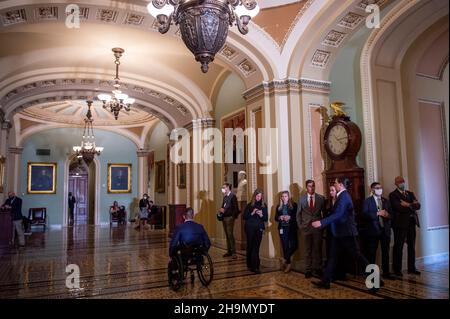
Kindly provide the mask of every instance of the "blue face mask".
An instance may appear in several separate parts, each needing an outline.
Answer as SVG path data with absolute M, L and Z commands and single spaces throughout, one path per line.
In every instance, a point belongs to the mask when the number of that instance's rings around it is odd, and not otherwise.
M 406 189 L 406 184 L 404 183 L 402 183 L 398 185 L 398 188 L 403 191 Z

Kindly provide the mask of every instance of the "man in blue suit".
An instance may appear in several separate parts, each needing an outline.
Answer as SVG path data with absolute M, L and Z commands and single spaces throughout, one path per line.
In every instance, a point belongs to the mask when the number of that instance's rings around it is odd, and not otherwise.
M 330 225 L 332 234 L 333 235 L 330 246 L 330 256 L 322 280 L 314 283 L 318 288 L 329 289 L 331 280 L 336 267 L 337 259 L 342 256 L 345 252 L 352 256 L 359 264 L 365 270 L 369 263 L 365 257 L 361 254 L 357 238 L 358 233 L 356 228 L 355 215 L 353 204 L 351 197 L 347 190 L 349 180 L 343 176 L 335 179 L 334 185 L 338 193 L 336 202 L 329 216 L 319 221 L 312 222 L 312 226 L 316 228 L 324 228 Z M 380 284 L 382 283 L 380 279 Z
M 381 195 L 383 191 L 382 186 L 378 181 L 371 184 L 372 195 L 364 200 L 362 212 L 368 221 L 366 232 L 367 255 L 368 261 L 372 264 L 376 264 L 376 255 L 379 242 L 381 245 L 383 278 L 392 280 L 396 278 L 389 272 L 389 251 L 391 235 L 391 209 L 389 201 Z
M 206 251 L 210 248 L 211 244 L 207 233 L 202 225 L 197 223 L 193 221 L 194 213 L 193 209 L 188 207 L 183 215 L 185 222 L 177 226 L 174 231 L 172 239 L 170 243 L 169 250 L 169 256 L 173 257 L 182 246 L 203 246 Z

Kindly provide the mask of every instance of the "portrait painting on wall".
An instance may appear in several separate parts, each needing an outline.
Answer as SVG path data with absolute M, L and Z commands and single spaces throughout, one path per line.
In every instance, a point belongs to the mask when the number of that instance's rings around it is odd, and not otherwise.
M 4 185 L 4 180 L 5 162 L 6 158 L 5 157 L 0 155 L 0 193 L 3 193 Z
M 161 161 L 157 161 L 155 164 L 155 191 L 159 193 L 164 193 L 165 191 L 165 162 L 166 161 L 162 160 Z
M 132 164 L 114 164 L 108 163 L 108 193 L 131 193 L 131 172 Z
M 56 163 L 28 162 L 27 177 L 27 193 L 32 194 L 56 194 L 56 181 L 57 165 Z
M 177 164 L 177 187 L 181 189 L 187 188 L 186 187 L 186 164 L 181 162 L 182 163 Z

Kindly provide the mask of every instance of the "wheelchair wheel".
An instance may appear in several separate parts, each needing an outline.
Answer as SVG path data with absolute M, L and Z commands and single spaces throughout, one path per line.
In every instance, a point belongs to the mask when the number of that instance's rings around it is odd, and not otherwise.
M 201 257 L 200 258 L 197 264 L 197 271 L 199 278 L 201 282 L 204 286 L 208 286 L 211 282 L 212 281 L 214 272 L 212 259 L 211 259 L 210 255 L 206 252 L 202 252 L 199 257 Z
M 169 286 L 175 291 L 176 291 L 182 286 L 184 278 L 184 273 L 181 262 L 180 258 L 174 257 L 173 257 L 168 266 L 168 276 Z

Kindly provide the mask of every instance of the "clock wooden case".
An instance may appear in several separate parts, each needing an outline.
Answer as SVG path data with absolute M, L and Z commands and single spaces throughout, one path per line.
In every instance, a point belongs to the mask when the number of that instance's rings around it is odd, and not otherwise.
M 324 172 L 325 178 L 328 185 L 332 184 L 337 177 L 344 176 L 349 178 L 351 184 L 348 190 L 352 197 L 356 213 L 361 213 L 362 205 L 365 196 L 364 177 L 364 169 L 358 166 L 356 158 L 361 146 L 362 137 L 360 129 L 355 123 L 350 120 L 350 117 L 341 115 L 333 117 L 326 130 L 324 136 L 324 147 L 331 160 L 331 164 L 328 170 Z

